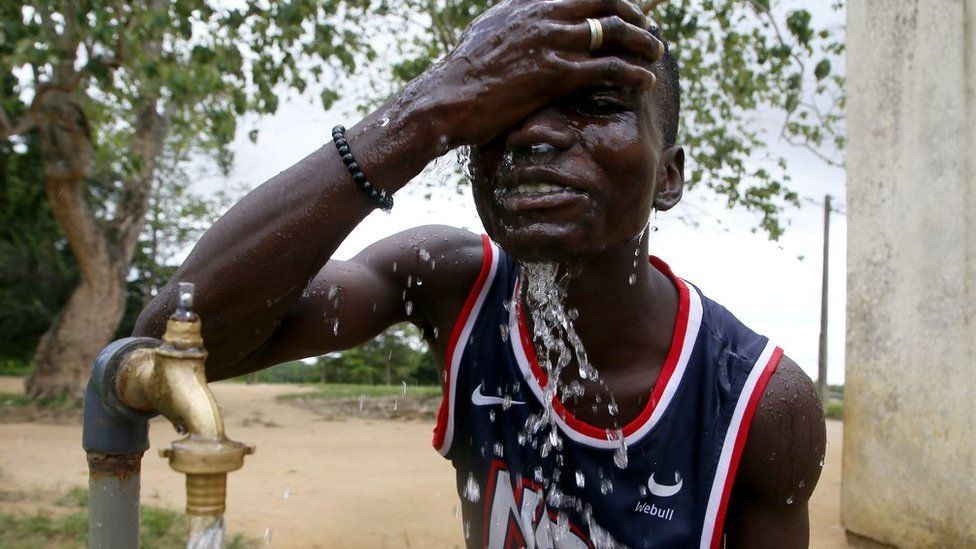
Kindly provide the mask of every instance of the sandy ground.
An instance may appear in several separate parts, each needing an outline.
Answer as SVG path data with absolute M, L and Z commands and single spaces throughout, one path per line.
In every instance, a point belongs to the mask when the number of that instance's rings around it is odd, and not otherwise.
M 452 467 L 430 447 L 431 422 L 351 419 L 326 421 L 307 410 L 275 401 L 274 395 L 302 390 L 293 386 L 217 383 L 213 390 L 225 413 L 226 430 L 231 438 L 257 446 L 257 453 L 247 458 L 243 470 L 230 474 L 227 520 L 229 530 L 281 547 L 460 547 L 462 539 Z M 0 483 L 5 491 L 62 491 L 87 484 L 87 466 L 80 445 L 81 425 L 0 423 Z M 828 421 L 828 452 L 824 472 L 811 503 L 812 548 L 848 547 L 839 519 L 841 422 Z M 174 473 L 156 452 L 178 437 L 166 421 L 156 419 L 151 428 L 151 448 L 143 460 L 142 502 L 178 510 L 184 506 L 183 478 Z M 22 382 L 19 378 L 0 378 L 0 392 L 19 392 Z M 0 511 L 9 509 L 22 504 L 0 501 Z

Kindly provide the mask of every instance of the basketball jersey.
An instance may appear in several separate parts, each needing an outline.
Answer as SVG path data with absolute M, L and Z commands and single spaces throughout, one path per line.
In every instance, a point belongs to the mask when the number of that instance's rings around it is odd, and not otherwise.
M 526 419 L 542 411 L 547 374 L 540 366 L 517 297 L 518 265 L 484 235 L 482 268 L 452 331 L 446 356 L 444 397 L 434 432 L 434 447 L 454 464 L 463 517 L 463 532 L 469 547 L 720 547 L 723 536 L 723 521 L 738 463 L 754 412 L 767 382 L 783 352 L 737 320 L 731 313 L 673 274 L 665 263 L 652 257 L 651 264 L 673 281 L 680 298 L 671 347 L 643 412 L 613 435 L 574 417 L 555 397 L 552 404 L 561 443 L 560 451 L 540 452 L 540 440 L 547 432 L 526 437 Z M 621 469 L 613 459 L 623 437 L 628 463 Z

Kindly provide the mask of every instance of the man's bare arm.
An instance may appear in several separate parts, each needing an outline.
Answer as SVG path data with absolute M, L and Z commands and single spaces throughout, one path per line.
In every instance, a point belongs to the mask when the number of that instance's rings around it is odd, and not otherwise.
M 813 383 L 794 361 L 784 356 L 767 384 L 752 422 L 733 488 L 726 523 L 728 548 L 804 548 L 809 546 L 808 501 L 820 477 L 826 446 L 826 435 L 822 406 Z
M 554 99 L 583 88 L 610 84 L 648 90 L 655 82 L 650 67 L 663 53 L 663 45 L 644 30 L 646 19 L 631 3 L 620 0 L 597 2 L 585 0 L 546 3 L 509 1 L 494 6 L 466 30 L 459 46 L 440 63 L 420 76 L 345 134 L 352 151 L 375 188 L 391 193 L 402 187 L 430 161 L 455 146 L 483 144 Z M 249 194 L 207 232 L 171 281 L 141 315 L 134 333 L 158 336 L 174 303 L 176 281 L 194 282 L 197 286 L 195 307 L 204 320 L 204 334 L 210 353 L 207 364 L 208 376 L 224 376 L 241 370 L 241 363 L 262 349 L 276 347 L 271 338 L 287 337 L 280 329 L 286 318 L 306 318 L 299 309 L 312 302 L 299 299 L 348 233 L 372 210 L 372 204 L 353 182 L 331 142 Z M 586 54 L 590 31 L 585 19 L 592 16 L 605 17 L 605 46 L 597 57 Z M 367 291 L 390 299 L 396 289 L 383 286 L 385 278 L 374 278 L 380 285 Z M 335 284 L 342 270 L 337 263 L 332 274 L 325 272 L 322 284 Z M 368 332 L 344 335 L 354 341 L 367 336 Z M 274 356 L 292 356 L 290 348 Z M 394 323 L 400 316 L 394 315 L 383 322 Z M 348 314 L 372 312 L 348 310 Z

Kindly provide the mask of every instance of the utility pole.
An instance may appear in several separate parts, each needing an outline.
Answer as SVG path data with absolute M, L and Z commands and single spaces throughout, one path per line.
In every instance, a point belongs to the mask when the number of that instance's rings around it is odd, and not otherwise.
M 825 195 L 824 204 L 823 247 L 822 278 L 821 311 L 818 361 L 818 389 L 825 411 L 828 403 L 827 372 L 827 344 L 828 310 L 829 232 L 831 205 L 831 195 Z

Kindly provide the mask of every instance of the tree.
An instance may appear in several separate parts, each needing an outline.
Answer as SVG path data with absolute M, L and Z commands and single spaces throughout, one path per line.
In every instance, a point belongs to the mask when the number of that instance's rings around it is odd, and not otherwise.
M 96 352 L 110 340 L 123 314 L 127 277 L 143 227 L 160 158 L 168 141 L 212 156 L 225 170 L 231 161 L 227 146 L 234 135 L 238 118 L 248 113 L 274 113 L 280 92 L 290 89 L 304 92 L 310 76 L 326 83 L 337 79 L 319 77 L 353 70 L 353 52 L 370 57 L 370 48 L 351 25 L 365 14 L 358 2 L 334 2 L 307 0 L 265 3 L 249 0 L 238 8 L 216 8 L 204 0 L 153 1 L 140 3 L 100 0 L 73 2 L 41 0 L 34 2 L 7 1 L 0 16 L 0 79 L 9 84 L 0 90 L 0 139 L 16 145 L 37 138 L 45 195 L 78 267 L 78 282 L 66 304 L 40 342 L 34 356 L 34 370 L 27 383 L 28 394 L 37 397 L 79 393 Z M 334 88 L 322 85 L 323 103 L 335 98 Z
M 811 151 L 829 165 L 841 165 L 844 142 L 844 78 L 832 69 L 844 50 L 843 27 L 813 28 L 811 13 L 803 9 L 783 13 L 769 0 L 638 0 L 660 28 L 679 64 L 683 89 L 680 143 L 689 151 L 688 190 L 702 184 L 727 200 L 728 207 L 741 206 L 760 215 L 758 227 L 774 240 L 782 234 L 785 224 L 781 214 L 786 206 L 799 204 L 797 193 L 790 189 L 786 160 L 766 154 L 769 139 L 781 139 Z M 373 73 L 374 94 L 381 97 L 427 69 L 458 43 L 467 24 L 493 4 L 494 0 L 404 0 L 391 4 L 386 17 L 370 26 L 396 41 L 391 50 L 400 58 L 392 67 L 393 80 L 380 72 Z M 783 116 L 779 131 L 764 132 L 755 114 L 760 111 L 778 112 Z M 843 8 L 843 0 L 832 0 L 834 11 Z
M 41 185 L 40 152 L 32 140 L 15 147 L 8 141 L 0 142 L 0 361 L 21 365 L 28 363 L 40 337 L 48 328 L 67 299 L 77 281 L 77 271 L 72 257 L 66 248 L 64 237 L 52 215 Z

